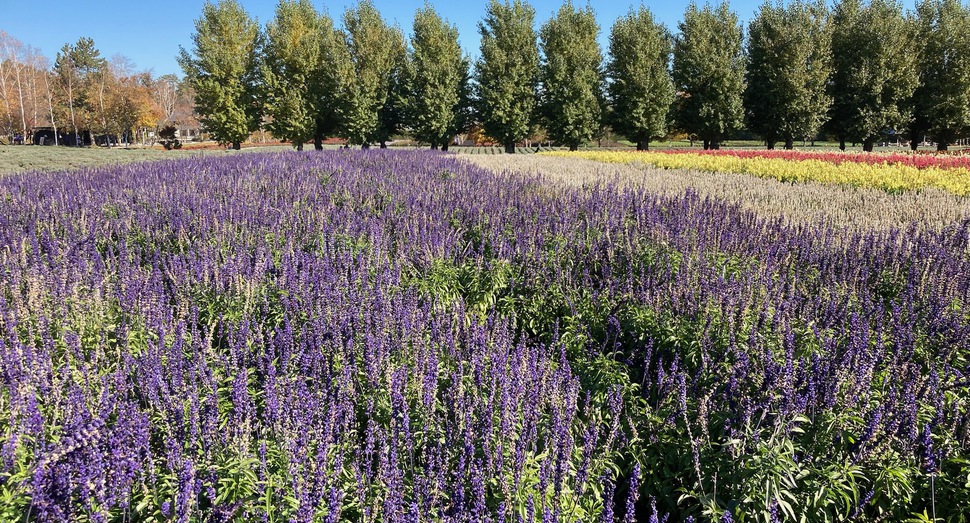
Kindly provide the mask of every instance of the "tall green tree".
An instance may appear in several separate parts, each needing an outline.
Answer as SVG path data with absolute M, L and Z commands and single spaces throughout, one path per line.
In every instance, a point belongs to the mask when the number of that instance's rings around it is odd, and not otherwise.
M 915 114 L 914 125 L 911 131 L 912 141 L 917 142 L 921 133 L 928 132 L 937 143 L 938 150 L 945 151 L 952 142 L 970 129 L 970 45 L 970 9 L 958 0 L 924 0 L 917 5 L 917 40 L 921 45 L 918 67 L 919 83 L 913 98 Z
M 438 15 L 429 3 L 417 10 L 414 19 L 408 88 L 409 94 L 407 119 L 416 139 L 430 144 L 432 149 L 447 148 L 458 121 L 463 115 L 463 105 L 466 101 L 469 61 L 463 54 L 459 43 L 457 27 L 449 24 Z
M 675 99 L 675 94 L 669 68 L 672 46 L 672 37 L 666 27 L 654 21 L 652 13 L 642 5 L 637 11 L 632 10 L 613 24 L 609 41 L 609 61 L 607 65 L 608 91 L 612 110 L 610 121 L 613 129 L 637 144 L 637 150 L 647 150 L 651 141 L 663 138 L 667 135 L 669 111 Z
M 389 140 L 402 129 L 406 122 L 407 114 L 407 106 L 409 99 L 407 91 L 408 73 L 410 69 L 409 61 L 410 59 L 403 33 L 395 27 L 397 36 L 392 41 L 394 61 L 390 74 L 385 102 L 378 112 L 378 127 L 370 141 L 378 142 L 381 148 L 386 148 Z
M 459 83 L 459 93 L 458 100 L 451 123 L 451 127 L 447 133 L 449 138 L 464 135 L 472 128 L 475 122 L 474 94 L 472 88 L 472 73 L 470 60 L 464 55 L 462 65 L 460 69 L 462 73 L 462 78 Z M 442 150 L 448 150 L 450 142 L 450 140 L 442 143 Z
M 258 101 L 259 58 L 261 37 L 257 22 L 234 0 L 220 0 L 216 5 L 208 2 L 204 5 L 202 16 L 195 23 L 195 32 L 192 37 L 193 45 L 192 54 L 180 47 L 179 63 L 186 75 L 186 80 L 195 92 L 195 103 L 200 123 L 219 143 L 231 143 L 234 149 L 239 149 L 241 142 L 260 126 L 260 105 Z
M 673 56 L 672 76 L 678 95 L 675 103 L 677 124 L 682 130 L 703 140 L 705 149 L 717 149 L 725 138 L 742 127 L 744 114 L 742 100 L 745 84 L 744 80 L 745 62 L 742 45 L 743 31 L 736 14 L 731 11 L 726 1 L 715 7 L 706 4 L 701 10 L 693 2 L 687 7 L 683 20 L 678 24 L 679 34 L 675 40 Z
M 918 82 L 917 69 L 918 55 L 909 51 L 915 44 L 912 24 L 907 19 L 900 4 L 895 0 L 842 0 L 835 4 L 832 16 L 832 58 L 833 68 L 829 89 L 833 100 L 828 128 L 839 140 L 840 148 L 844 150 L 846 141 L 861 142 L 865 151 L 872 151 L 875 143 L 884 131 L 905 129 L 910 123 L 911 113 L 908 103 Z
M 95 123 L 98 106 L 98 80 L 103 78 L 107 68 L 107 60 L 103 58 L 91 38 L 82 37 L 74 44 L 65 44 L 56 56 L 54 67 L 54 76 L 62 94 L 62 98 L 66 106 L 66 117 L 71 123 L 75 145 L 79 146 L 83 144 L 80 133 L 81 129 L 90 131 Z
M 603 88 L 602 56 L 597 39 L 599 28 L 592 8 L 575 9 L 570 0 L 566 0 L 556 15 L 542 26 L 539 35 L 543 59 L 540 70 L 540 110 L 550 136 L 554 141 L 567 145 L 572 152 L 592 138 L 601 127 Z
M 769 1 L 762 5 L 756 17 L 749 23 L 746 78 L 744 98 L 748 128 L 763 137 L 769 149 L 773 149 L 777 141 L 783 141 L 786 149 L 792 149 L 794 140 L 816 136 L 825 122 L 832 99 L 827 90 L 827 86 L 831 72 L 832 33 L 828 10 L 822 0 L 795 0 L 787 4 L 773 3 Z
M 477 112 L 485 133 L 498 140 L 504 145 L 506 153 L 515 153 L 515 143 L 528 135 L 532 124 L 537 101 L 536 93 L 539 73 L 539 55 L 534 27 L 535 9 L 521 0 L 501 3 L 496 0 L 490 0 L 484 20 L 478 25 L 481 38 L 481 53 L 475 70 Z
M 267 24 L 264 57 L 261 67 L 262 79 L 262 98 L 267 116 L 271 117 L 266 126 L 275 136 L 292 142 L 298 150 L 302 150 L 303 144 L 312 138 L 321 149 L 323 135 L 336 131 L 336 114 L 341 77 L 348 71 L 349 61 L 339 59 L 347 54 L 334 48 L 344 45 L 343 39 L 335 29 L 329 16 L 317 12 L 309 0 L 281 0 L 277 7 L 274 19 Z
M 344 14 L 347 47 L 351 66 L 348 72 L 341 105 L 341 122 L 342 132 L 351 144 L 367 147 L 374 141 L 384 142 L 400 120 L 396 99 L 391 94 L 399 92 L 397 88 L 406 55 L 403 35 L 399 29 L 386 24 L 376 7 L 368 0 L 363 0 L 356 7 L 350 8 Z

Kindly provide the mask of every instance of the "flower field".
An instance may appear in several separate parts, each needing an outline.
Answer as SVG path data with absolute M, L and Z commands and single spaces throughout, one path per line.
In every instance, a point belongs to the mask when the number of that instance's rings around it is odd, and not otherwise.
M 736 205 L 766 219 L 783 219 L 793 224 L 833 228 L 843 237 L 850 237 L 853 233 L 877 230 L 906 229 L 915 223 L 918 228 L 942 229 L 970 214 L 970 199 L 935 188 L 891 193 L 878 189 L 809 182 L 794 184 L 772 179 L 731 173 L 709 172 L 692 169 L 664 169 L 639 163 L 607 163 L 568 156 L 506 155 L 460 155 L 462 161 L 499 173 L 510 172 L 538 175 L 546 184 L 583 188 L 606 183 L 619 188 L 632 188 L 667 197 L 680 197 L 691 192 L 702 198 L 710 198 Z
M 829 151 L 830 152 L 792 150 L 738 149 L 700 150 L 670 149 L 662 152 L 678 154 L 694 154 L 723 157 L 779 159 L 793 161 L 818 160 L 836 164 L 848 163 L 853 164 L 878 165 L 902 165 L 922 169 L 935 168 L 950 169 L 957 168 L 970 169 L 970 155 L 950 155 L 895 153 L 880 153 Z
M 51 173 L 11 174 L 0 182 L 0 521 L 534 522 L 733 521 L 899 521 L 922 515 L 963 522 L 970 497 L 970 220 L 938 230 L 866 231 L 836 243 L 831 228 L 792 224 L 693 193 L 665 196 L 605 182 L 592 188 L 548 184 L 537 176 L 487 171 L 446 154 L 371 150 L 239 155 Z
M 572 153 L 558 151 L 541 153 L 548 155 L 569 155 L 598 161 L 623 163 L 638 162 L 668 169 L 694 169 L 706 171 L 746 174 L 788 182 L 803 182 L 810 181 L 859 187 L 871 187 L 890 192 L 898 192 L 934 187 L 962 196 L 970 194 L 970 156 L 941 156 L 894 154 L 857 154 L 754 150 L 732 150 L 698 151 L 671 150 L 630 152 L 596 151 Z

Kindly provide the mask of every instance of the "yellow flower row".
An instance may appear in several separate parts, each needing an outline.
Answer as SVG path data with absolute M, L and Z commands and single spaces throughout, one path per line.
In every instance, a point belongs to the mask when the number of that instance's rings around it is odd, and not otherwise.
M 867 164 L 852 162 L 838 164 L 817 159 L 795 160 L 756 157 L 744 158 L 738 156 L 685 153 L 596 151 L 569 152 L 557 151 L 540 154 L 576 158 L 580 158 L 609 163 L 643 163 L 666 169 L 690 169 L 706 171 L 745 174 L 788 182 L 816 182 L 863 187 L 872 187 L 891 192 L 898 192 L 932 187 L 936 187 L 961 196 L 970 195 L 970 170 L 963 168 L 950 168 L 930 167 L 919 169 L 915 167 L 894 163 Z

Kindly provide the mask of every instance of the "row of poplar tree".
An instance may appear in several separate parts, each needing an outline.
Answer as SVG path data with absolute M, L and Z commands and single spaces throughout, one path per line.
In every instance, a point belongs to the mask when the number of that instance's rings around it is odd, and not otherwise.
M 261 125 L 298 148 L 312 140 L 318 149 L 326 136 L 341 136 L 356 145 L 383 144 L 404 128 L 419 141 L 446 149 L 451 139 L 475 123 L 509 152 L 539 124 L 553 141 L 575 150 L 608 126 L 644 149 L 676 128 L 714 148 L 741 128 L 761 136 L 769 148 L 826 133 L 870 150 L 882 136 L 908 134 L 915 148 L 918 136 L 931 135 L 942 150 L 970 128 L 970 11 L 958 0 L 923 0 L 908 14 L 896 0 L 839 0 L 831 9 L 822 1 L 765 2 L 746 31 L 726 2 L 714 6 L 689 4 L 675 36 L 643 6 L 618 19 L 611 28 L 606 64 L 597 41 L 599 28 L 591 7 L 575 8 L 569 0 L 536 33 L 534 10 L 527 2 L 491 0 L 479 25 L 482 46 L 474 67 L 459 45 L 458 30 L 427 5 L 416 12 L 410 42 L 366 0 L 344 11 L 341 29 L 307 0 L 280 0 L 274 17 L 263 30 L 234 0 L 206 4 L 196 26 L 191 53 L 182 48 L 179 61 L 196 95 L 196 112 L 211 135 L 235 147 Z

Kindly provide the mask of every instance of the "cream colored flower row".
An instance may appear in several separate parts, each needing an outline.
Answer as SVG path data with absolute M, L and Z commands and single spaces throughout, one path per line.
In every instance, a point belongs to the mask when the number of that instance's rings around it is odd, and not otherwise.
M 936 187 L 960 196 L 970 195 L 970 170 L 963 168 L 944 169 L 935 167 L 921 169 L 899 164 L 875 164 L 871 165 L 849 162 L 837 164 L 820 160 L 803 160 L 797 161 L 767 158 L 742 158 L 734 156 L 683 153 L 598 151 L 558 152 L 541 153 L 541 154 L 574 158 L 581 158 L 610 163 L 641 163 L 667 169 L 693 169 L 705 171 L 746 174 L 787 182 L 806 182 L 810 181 L 859 187 L 871 187 L 894 193 L 931 187 Z
M 539 175 L 542 181 L 552 187 L 581 188 L 609 184 L 641 190 L 661 196 L 678 197 L 690 192 L 734 204 L 771 220 L 782 216 L 793 223 L 809 225 L 821 224 L 850 232 L 876 230 L 905 229 L 915 222 L 921 228 L 939 230 L 970 215 L 970 198 L 958 196 L 938 188 L 890 193 L 878 189 L 808 182 L 791 185 L 774 179 L 720 172 L 709 172 L 693 169 L 664 169 L 640 163 L 608 163 L 576 158 L 518 154 L 514 155 L 459 155 L 460 159 L 498 173 L 520 173 L 527 176 Z

